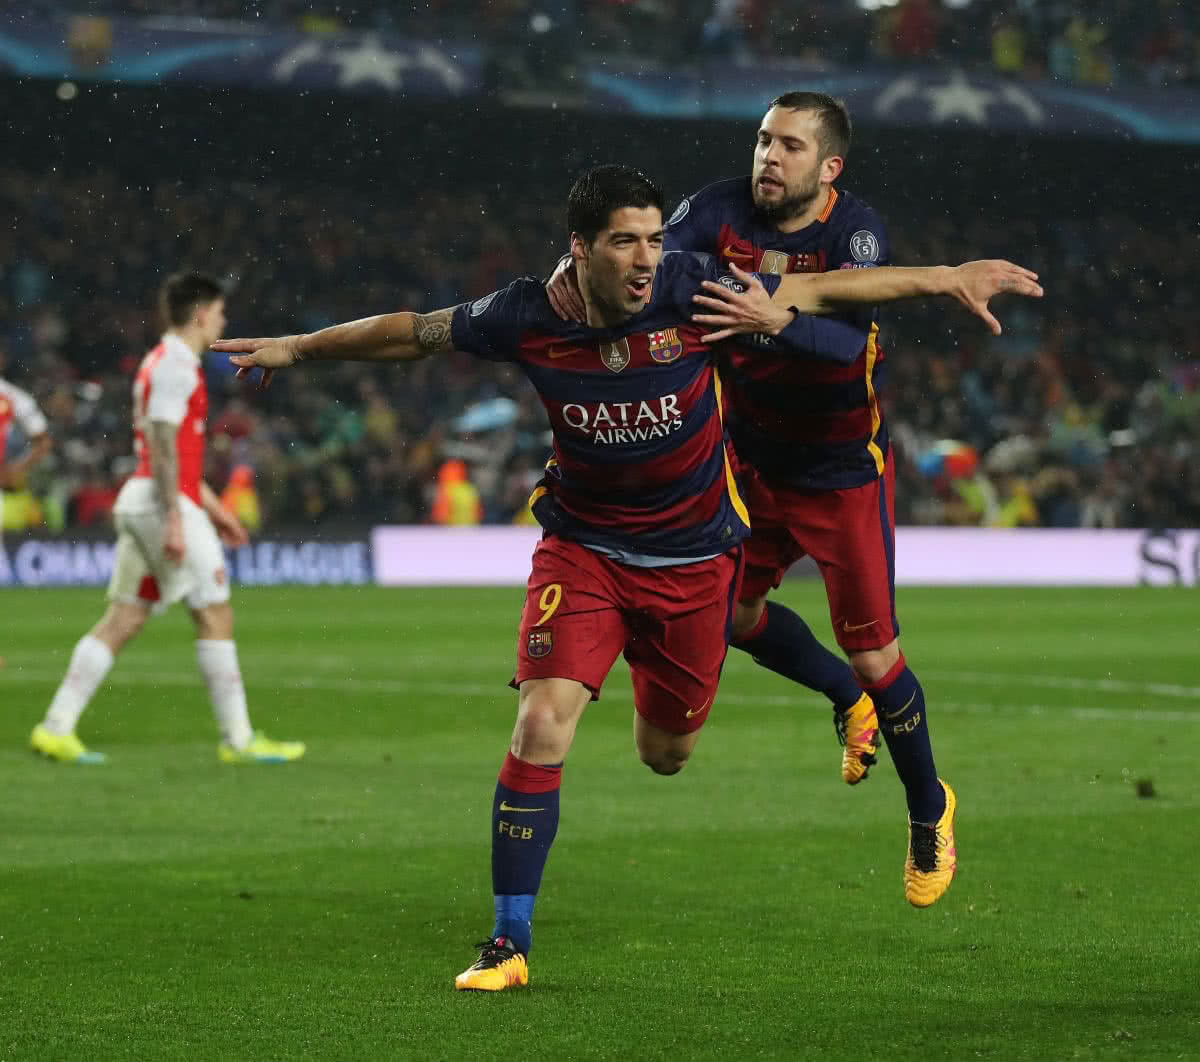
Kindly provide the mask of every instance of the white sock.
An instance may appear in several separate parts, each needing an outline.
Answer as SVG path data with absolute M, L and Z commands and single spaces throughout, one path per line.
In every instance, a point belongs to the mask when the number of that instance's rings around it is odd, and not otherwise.
M 199 639 L 195 643 L 199 667 L 207 684 L 215 716 L 223 740 L 235 748 L 242 749 L 252 740 L 252 734 L 244 688 L 239 668 L 235 643 L 231 640 L 215 640 Z
M 80 717 L 114 662 L 113 653 L 104 642 L 89 634 L 81 638 L 74 648 L 67 672 L 56 692 L 43 723 L 52 734 L 64 736 L 73 732 Z

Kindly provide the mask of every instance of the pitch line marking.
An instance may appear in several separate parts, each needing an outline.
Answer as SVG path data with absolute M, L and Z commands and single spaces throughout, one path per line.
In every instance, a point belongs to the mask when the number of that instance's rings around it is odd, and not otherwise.
M 1145 693 L 1159 696 L 1189 699 L 1200 699 L 1200 687 L 1175 684 L 1150 682 L 1138 682 L 1116 679 L 1090 679 L 1056 675 L 1016 674 L 967 671 L 947 671 L 922 669 L 921 674 L 930 678 L 951 681 L 973 682 L 990 685 L 1022 685 L 1055 689 L 1071 689 L 1100 692 L 1123 693 Z
M 1020 686 L 1124 694 L 1140 694 L 1189 700 L 1200 700 L 1200 686 L 1106 678 L 1099 679 L 1050 674 L 1043 675 L 1002 672 L 929 669 L 921 667 L 919 677 L 942 681 L 953 681 L 992 686 Z M 51 661 L 65 670 L 68 655 L 60 650 L 33 650 L 20 652 L 19 657 L 9 654 L 9 672 L 23 672 L 31 678 L 40 678 L 39 671 L 21 668 L 19 660 Z M 303 662 L 317 670 L 326 671 L 351 665 L 347 657 L 334 654 L 283 654 L 274 660 Z M 468 660 L 455 662 L 456 669 L 492 674 L 502 672 L 512 664 L 506 656 L 499 664 L 486 660 Z M 388 656 L 390 662 L 399 665 L 425 664 L 433 653 L 401 653 Z M 148 650 L 135 650 L 122 657 L 125 665 L 140 668 L 142 663 L 153 659 L 155 654 Z M 739 664 L 746 664 L 748 674 L 750 662 L 731 655 L 726 668 L 727 674 L 742 670 Z M 380 682 L 389 683 L 397 680 L 347 679 L 337 681 Z M 780 694 L 780 704 L 790 699 Z
M 501 681 L 478 684 L 447 683 L 386 679 L 257 676 L 252 673 L 245 675 L 246 684 L 253 690 L 267 688 L 355 693 L 429 693 L 449 696 L 501 698 L 508 696 Z M 933 712 L 1001 715 L 1014 710 L 1030 716 L 1068 716 L 1075 719 L 1138 722 L 1200 722 L 1200 710 L 1182 709 L 1121 709 L 1099 706 L 1064 706 L 1033 703 L 942 701 L 934 698 L 932 705 Z M 202 690 L 202 681 L 197 673 L 186 671 L 150 672 L 138 669 L 126 672 L 116 671 L 108 676 L 105 683 L 116 685 L 195 687 Z M 810 709 L 799 703 L 806 695 L 768 695 L 740 693 L 735 690 L 717 693 L 716 704 L 791 708 L 802 714 Z M 34 669 L 11 666 L 0 673 L 0 685 L 14 685 L 20 681 L 55 682 L 63 676 L 59 669 Z M 605 688 L 610 695 L 628 696 L 632 691 L 628 684 L 611 683 Z

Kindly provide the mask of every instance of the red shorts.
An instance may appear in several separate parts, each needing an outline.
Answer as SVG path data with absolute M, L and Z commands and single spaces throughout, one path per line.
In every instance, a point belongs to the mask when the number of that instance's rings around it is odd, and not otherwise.
M 690 733 L 703 725 L 713 701 L 726 652 L 741 569 L 741 550 L 697 563 L 656 568 L 641 568 L 620 564 L 573 541 L 552 534 L 540 541 L 534 553 L 518 641 L 515 686 L 529 679 L 566 678 L 589 688 L 597 701 L 601 685 L 621 651 L 631 668 L 635 709 L 647 721 L 671 733 Z
M 894 573 L 894 468 L 889 454 L 882 477 L 861 487 L 833 490 L 800 490 L 767 486 L 752 468 L 742 467 L 744 497 L 750 513 L 752 532 L 745 544 L 745 570 L 739 600 L 753 601 L 779 585 L 788 568 L 807 553 L 817 564 L 824 579 L 835 636 L 839 645 L 847 652 L 881 649 L 900 635 L 895 612 Z

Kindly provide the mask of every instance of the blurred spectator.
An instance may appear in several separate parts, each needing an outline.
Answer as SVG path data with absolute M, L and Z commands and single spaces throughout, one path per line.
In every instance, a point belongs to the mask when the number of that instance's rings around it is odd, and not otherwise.
M 1025 31 L 1017 19 L 1006 13 L 997 18 L 992 35 L 992 66 L 998 73 L 1013 75 L 1019 74 L 1025 69 Z
M 71 498 L 71 511 L 69 515 L 72 524 L 81 527 L 105 526 L 116 499 L 118 489 L 115 483 L 98 468 L 92 468 Z
M 561 220 L 521 183 L 495 180 L 380 198 L 372 189 L 258 183 L 131 185 L 103 165 L 83 174 L 35 171 L 12 160 L 0 165 L 0 208 L 14 223 L 0 228 L 0 338 L 14 383 L 33 391 L 51 423 L 54 452 L 30 477 L 30 493 L 6 507 L 5 521 L 54 529 L 102 524 L 116 488 L 131 471 L 130 387 L 137 358 L 158 339 L 148 308 L 162 263 L 222 264 L 238 279 L 229 301 L 231 328 L 283 333 L 398 305 L 424 311 L 480 295 L 530 263 L 553 263 L 561 247 Z M 1053 296 L 1038 304 L 1004 304 L 1005 336 L 993 341 L 945 303 L 915 302 L 896 307 L 884 321 L 888 381 L 883 400 L 896 456 L 898 522 L 1068 526 L 1200 526 L 1200 304 L 1194 289 L 1200 258 L 1193 217 L 1168 211 L 991 222 L 967 208 L 913 195 L 892 223 L 894 259 L 908 265 L 1004 255 L 1053 273 Z M 321 365 L 310 372 L 281 374 L 265 393 L 247 389 L 218 357 L 208 358 L 213 442 L 205 475 L 213 487 L 256 507 L 263 527 L 361 528 L 364 523 L 413 522 L 440 520 L 529 521 L 526 502 L 549 452 L 548 426 L 540 403 L 513 367 L 456 354 L 403 366 Z M 949 475 L 921 464 L 946 439 L 976 458 Z M 438 479 L 449 461 L 462 462 L 463 479 Z M 486 219 L 458 238 L 464 216 Z
M 711 11 L 702 28 L 702 46 L 704 54 L 739 59 L 749 59 L 749 30 L 744 15 L 744 0 L 714 0 Z
M 245 464 L 239 464 L 232 467 L 227 484 L 220 494 L 221 503 L 235 515 L 248 532 L 254 534 L 260 529 L 262 522 L 259 501 L 254 486 L 254 475 L 252 467 Z
M 432 521 L 438 524 L 452 526 L 474 525 L 482 522 L 483 508 L 478 491 L 468 478 L 467 466 L 462 460 L 452 459 L 443 463 L 439 469 L 431 513 Z
M 938 18 L 932 0 L 902 0 L 896 12 L 892 37 L 891 54 L 900 60 L 927 61 L 933 58 L 937 50 L 938 36 Z
M 1102 0 L 1075 6 L 1058 0 L 979 0 L 951 3 L 941 0 L 903 0 L 868 13 L 857 0 L 465 0 L 421 0 L 406 5 L 380 0 L 108 0 L 96 15 L 89 0 L 35 0 L 22 6 L 31 17 L 64 17 L 70 46 L 90 63 L 103 62 L 109 45 L 108 16 L 120 14 L 251 21 L 258 29 L 273 24 L 324 34 L 346 31 L 387 32 L 431 40 L 489 43 L 497 79 L 511 88 L 568 87 L 579 51 L 640 56 L 655 62 L 687 62 L 705 56 L 751 61 L 758 56 L 800 58 L 821 63 L 859 63 L 865 56 L 909 62 L 942 58 L 962 67 L 978 67 L 1026 77 L 1040 76 L 1103 85 L 1118 80 L 1165 84 L 1200 83 L 1200 7 L 1180 0 Z

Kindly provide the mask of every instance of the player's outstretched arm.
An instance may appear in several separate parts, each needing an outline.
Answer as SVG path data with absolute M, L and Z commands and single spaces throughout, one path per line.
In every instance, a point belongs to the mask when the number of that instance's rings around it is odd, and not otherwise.
M 746 290 L 738 293 L 721 284 L 705 280 L 703 294 L 696 295 L 693 300 L 710 312 L 695 315 L 693 319 L 715 329 L 703 338 L 711 343 L 749 332 L 776 335 L 792 321 L 794 313 L 822 315 L 843 312 L 848 305 L 878 303 L 923 296 L 952 296 L 987 323 L 996 335 L 1002 329 L 988 307 L 989 298 L 1005 292 L 1039 298 L 1043 293 L 1034 272 L 1004 260 L 982 260 L 951 267 L 880 267 L 807 274 L 788 274 L 782 278 L 774 293 L 770 296 L 756 276 L 730 264 L 730 270 Z
M 276 370 L 307 361 L 332 360 L 382 361 L 399 360 L 415 360 L 453 349 L 451 323 L 454 306 L 424 314 L 401 312 L 375 316 L 332 326 L 312 333 L 272 338 L 228 339 L 214 343 L 212 349 L 232 354 L 231 362 L 238 366 L 238 376 L 243 376 L 257 366 L 264 370 L 261 386 L 265 387 Z
M 1001 334 L 1001 325 L 988 309 L 988 300 L 995 295 L 1007 293 L 1038 297 L 1044 294 L 1035 272 L 1005 260 L 980 260 L 956 266 L 912 267 L 886 266 L 860 270 L 842 270 L 813 274 L 791 274 L 783 278 L 772 299 L 796 308 L 798 312 L 819 313 L 835 312 L 849 303 L 873 304 L 921 296 L 953 296 L 973 313 L 982 318 L 996 335 Z M 804 304 L 791 300 L 795 294 Z

